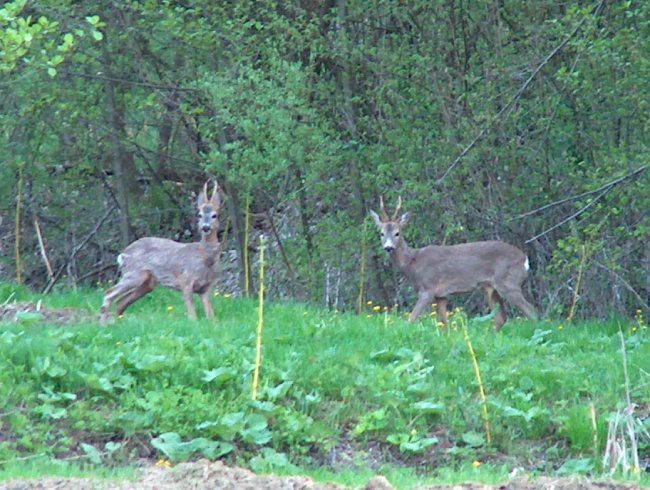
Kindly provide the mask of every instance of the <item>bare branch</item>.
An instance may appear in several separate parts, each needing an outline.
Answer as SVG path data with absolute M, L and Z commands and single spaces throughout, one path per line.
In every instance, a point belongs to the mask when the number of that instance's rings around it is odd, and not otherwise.
M 568 36 L 547 55 L 512 97 L 488 124 L 487 126 L 482 129 L 472 141 L 456 158 L 439 179 L 435 183 L 439 186 L 447 176 L 469 152 L 489 131 L 498 126 L 499 120 L 503 115 L 509 113 L 514 104 L 526 90 L 544 66 L 560 52 L 577 33 L 588 18 L 585 16 Z M 594 11 L 594 15 L 598 15 L 606 0 L 602 0 Z
M 621 183 L 626 180 L 636 176 L 649 168 L 647 164 L 626 175 L 610 182 L 594 190 L 589 191 L 554 202 L 545 205 L 538 208 L 519 215 L 508 220 L 509 221 L 519 219 L 536 214 L 550 208 L 599 192 L 613 187 Z
M 559 227 L 575 218 L 584 212 L 599 200 L 614 187 L 610 186 L 603 190 L 595 199 L 579 210 L 558 223 L 552 226 L 541 233 L 523 242 L 527 244 L 547 234 L 553 230 Z

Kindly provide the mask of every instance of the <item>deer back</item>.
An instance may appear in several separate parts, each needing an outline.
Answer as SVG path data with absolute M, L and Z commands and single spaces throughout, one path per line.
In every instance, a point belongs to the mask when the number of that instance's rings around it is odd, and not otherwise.
M 498 241 L 482 241 L 448 246 L 440 246 L 432 245 L 414 251 L 412 258 L 400 267 L 413 282 L 417 289 L 434 290 L 435 294 L 443 297 L 449 294 L 468 292 L 480 285 L 491 285 L 501 278 L 505 278 L 510 274 L 525 275 L 527 259 L 524 253 L 512 245 Z
M 146 237 L 133 242 L 120 254 L 119 261 L 123 276 L 147 271 L 152 274 L 158 283 L 166 287 L 178 290 L 189 288 L 194 292 L 201 293 L 208 289 L 216 279 L 220 245 L 201 242 L 183 244 L 169 239 L 154 237 Z

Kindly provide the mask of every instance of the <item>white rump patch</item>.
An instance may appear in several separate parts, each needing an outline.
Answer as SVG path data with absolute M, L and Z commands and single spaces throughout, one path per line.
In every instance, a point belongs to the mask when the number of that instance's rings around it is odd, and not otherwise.
M 524 267 L 526 271 L 529 271 L 530 267 L 528 258 L 526 256 L 526 259 L 524 263 Z
M 117 263 L 119 267 L 121 267 L 123 263 L 124 258 L 122 254 L 119 254 L 117 258 Z

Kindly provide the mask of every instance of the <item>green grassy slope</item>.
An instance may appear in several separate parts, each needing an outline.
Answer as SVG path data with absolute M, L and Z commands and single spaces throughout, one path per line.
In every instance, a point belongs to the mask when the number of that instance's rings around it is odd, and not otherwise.
M 118 467 L 141 457 L 180 460 L 202 456 L 219 457 L 263 471 L 293 471 L 297 468 L 371 469 L 386 465 L 416 468 L 428 475 L 486 467 L 504 475 L 516 466 L 548 475 L 560 470 L 598 473 L 606 437 L 608 415 L 624 406 L 625 396 L 619 327 L 625 340 L 632 400 L 644 411 L 650 403 L 650 334 L 643 323 L 593 322 L 562 326 L 555 322 L 511 321 L 496 335 L 488 321 L 469 320 L 468 332 L 476 354 L 488 400 L 487 406 L 492 443 L 487 446 L 481 402 L 468 348 L 460 327 L 443 333 L 430 317 L 409 325 L 401 314 L 370 313 L 366 315 L 341 314 L 300 304 L 272 303 L 265 305 L 262 369 L 258 402 L 250 400 L 255 354 L 256 308 L 255 301 L 215 296 L 216 323 L 187 320 L 179 294 L 160 290 L 136 304 L 110 327 L 102 328 L 94 320 L 66 326 L 46 325 L 25 317 L 22 322 L 0 324 L 0 463 L 38 455 L 50 458 L 77 458 L 87 462 Z M 102 297 L 98 290 L 42 297 L 45 308 L 74 307 L 96 312 Z M 12 299 L 40 299 L 20 290 Z M 641 440 L 641 456 L 648 458 L 648 441 Z M 0 287 L 0 304 L 7 296 L 9 285 Z M 590 407 L 594 406 L 597 426 L 594 431 Z M 456 314 L 457 326 L 466 320 L 462 313 Z

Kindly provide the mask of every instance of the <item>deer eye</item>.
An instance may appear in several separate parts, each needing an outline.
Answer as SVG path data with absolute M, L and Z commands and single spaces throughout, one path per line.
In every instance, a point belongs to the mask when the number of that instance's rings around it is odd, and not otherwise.
M 382 232 L 381 231 L 380 236 L 384 237 L 382 236 L 385 236 L 385 234 L 386 233 Z
M 216 219 L 217 217 L 217 213 L 213 213 L 212 216 L 213 219 Z
M 401 234 L 398 232 L 396 232 L 395 235 L 397 237 Z

